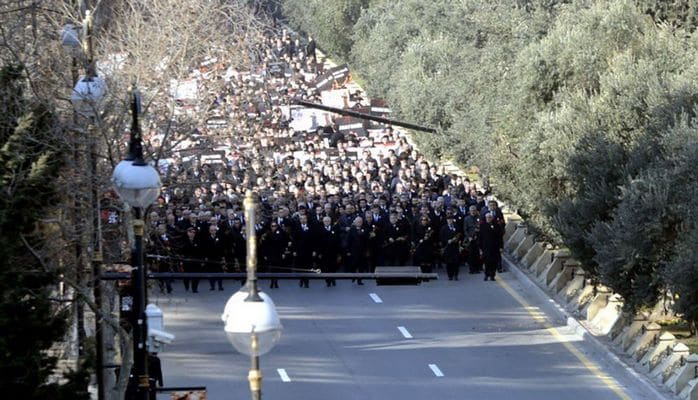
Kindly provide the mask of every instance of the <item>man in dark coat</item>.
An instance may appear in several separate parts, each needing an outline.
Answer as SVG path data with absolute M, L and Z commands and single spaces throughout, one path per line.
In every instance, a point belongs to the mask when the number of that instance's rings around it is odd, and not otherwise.
M 306 46 L 306 54 L 307 58 L 312 59 L 313 63 L 313 64 L 317 64 L 316 49 L 316 43 L 312 36 L 308 36 L 308 42 Z
M 491 214 L 493 219 L 493 223 L 497 224 L 499 227 L 499 231 L 502 237 L 502 242 L 504 237 L 505 226 L 506 222 L 502 210 L 498 206 L 498 202 L 494 200 L 490 200 L 487 206 L 481 210 L 482 215 Z M 497 266 L 497 272 L 505 272 L 500 258 L 499 264 Z
M 186 229 L 186 237 L 183 241 L 179 250 L 180 256 L 184 259 L 181 264 L 183 272 L 190 273 L 194 273 L 201 272 L 203 268 L 202 262 L 200 261 L 203 257 L 201 250 L 200 242 L 196 237 L 197 230 L 193 225 Z M 199 278 L 193 278 L 191 281 L 191 288 L 193 293 L 198 293 Z M 186 291 L 189 291 L 190 285 L 190 279 L 183 279 L 183 283 Z
M 389 217 L 389 223 L 386 227 L 383 237 L 383 243 L 381 251 L 384 252 L 385 256 L 386 265 L 401 265 L 405 254 L 408 254 L 409 250 L 409 240 L 408 229 L 403 227 L 398 222 L 398 215 L 392 212 Z
M 414 229 L 412 245 L 414 250 L 413 259 L 414 265 L 418 265 L 423 273 L 431 273 L 434 260 L 434 246 L 436 239 L 436 232 L 433 228 L 428 216 L 429 215 L 422 215 Z
M 224 253 L 223 242 L 222 238 L 218 234 L 218 226 L 211 224 L 208 227 L 208 233 L 202 236 L 200 245 L 202 254 L 205 261 L 205 271 L 214 273 L 223 272 Z M 210 290 L 215 290 L 216 283 L 219 291 L 224 291 L 222 279 L 218 278 L 209 278 Z
M 270 225 L 269 230 L 261 234 L 260 239 L 260 257 L 267 272 L 278 272 L 283 262 L 288 244 L 291 240 L 281 226 L 273 219 Z M 270 288 L 278 288 L 278 279 L 271 279 Z
M 369 233 L 368 245 L 369 247 L 369 269 L 373 269 L 377 266 L 384 264 L 386 261 L 386 253 L 383 248 L 384 232 L 387 222 L 381 217 L 380 213 L 374 213 L 370 212 L 365 214 L 366 216 L 364 225 Z M 379 208 L 376 204 L 375 209 Z
M 155 391 L 156 387 L 163 387 L 164 383 L 162 370 L 161 361 L 157 355 L 158 354 L 153 352 L 148 354 L 148 370 L 150 390 L 149 393 L 149 400 L 156 400 L 157 392 Z
M 442 258 L 446 266 L 447 273 L 449 280 L 458 280 L 460 259 L 459 242 L 462 238 L 462 233 L 455 227 L 455 215 L 449 214 L 446 219 L 446 225 L 441 230 L 440 235 L 440 239 L 443 251 Z
M 309 224 L 307 215 L 301 214 L 297 225 L 293 233 L 294 254 L 295 258 L 294 263 L 296 269 L 303 270 L 308 270 L 312 268 L 313 256 L 313 234 Z M 309 279 L 305 278 L 302 278 L 299 283 L 300 287 L 309 288 Z
M 172 254 L 172 250 L 176 245 L 167 232 L 166 224 L 159 224 L 149 236 L 146 252 L 150 254 L 164 257 L 164 259 L 157 258 L 149 261 L 149 269 L 153 272 L 173 272 L 172 264 L 169 258 Z M 172 278 L 158 279 L 159 290 L 162 294 L 166 290 L 168 294 L 172 292 Z
M 480 258 L 479 245 L 479 236 L 480 222 L 481 224 L 478 208 L 474 205 L 469 206 L 469 213 L 463 220 L 463 226 L 465 238 L 464 243 L 468 250 L 467 257 L 467 262 L 469 266 L 469 273 L 474 274 L 482 271 L 482 263 Z
M 503 248 L 503 236 L 501 232 L 501 226 L 496 223 L 492 214 L 488 212 L 485 216 L 485 221 L 481 223 L 479 232 L 480 240 L 480 249 L 485 265 L 485 282 L 489 279 L 494 281 L 496 271 L 501 262 L 501 252 Z
M 232 246 L 232 252 L 233 260 L 232 264 L 235 268 L 236 271 L 244 271 L 246 267 L 246 246 L 247 246 L 244 229 L 239 218 L 235 217 L 233 220 L 233 225 L 228 232 L 229 237 L 228 241 Z
M 333 273 L 337 271 L 337 261 L 340 251 L 340 245 L 339 232 L 331 225 L 332 219 L 327 216 L 323 218 L 323 226 L 317 231 L 316 252 L 319 267 L 320 267 L 323 273 Z M 336 282 L 335 279 L 326 279 L 326 283 L 327 287 L 336 286 Z
M 363 273 L 367 272 L 369 255 L 368 242 L 369 232 L 363 225 L 363 219 L 360 217 L 356 217 L 351 227 L 348 235 L 347 258 L 348 262 L 346 266 L 349 272 L 356 272 Z M 362 279 L 357 279 L 357 285 L 363 285 Z

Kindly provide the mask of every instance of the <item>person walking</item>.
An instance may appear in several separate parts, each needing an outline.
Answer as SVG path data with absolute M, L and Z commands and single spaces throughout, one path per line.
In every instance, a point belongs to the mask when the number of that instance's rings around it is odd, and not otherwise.
M 303 214 L 299 216 L 299 221 L 298 225 L 293 233 L 294 253 L 294 262 L 296 270 L 309 270 L 312 268 L 313 256 L 313 235 L 309 224 L 307 215 Z M 305 278 L 301 278 L 299 282 L 299 287 L 309 288 L 309 279 Z
M 356 217 L 353 222 L 348 235 L 347 258 L 348 262 L 346 266 L 349 272 L 360 273 L 368 272 L 368 263 L 369 259 L 368 242 L 369 232 L 363 225 L 363 219 L 360 217 Z M 362 279 L 356 279 L 357 285 L 363 285 Z
M 482 215 L 489 213 L 492 215 L 492 222 L 499 226 L 499 231 L 503 241 L 504 234 L 506 222 L 504 215 L 502 211 L 498 206 L 498 202 L 494 200 L 490 200 L 487 206 L 481 212 Z M 501 257 L 497 266 L 497 272 L 501 273 L 505 271 L 502 264 Z
M 336 229 L 331 225 L 332 221 L 330 217 L 326 216 L 322 221 L 323 225 L 317 233 L 316 250 L 317 263 L 323 273 L 333 273 L 337 271 L 337 267 L 340 251 L 340 243 L 339 234 Z M 326 287 L 336 286 L 336 280 L 332 278 L 328 278 L 326 281 Z
M 265 266 L 265 270 L 271 273 L 275 272 L 279 272 L 284 258 L 291 255 L 286 253 L 287 246 L 290 242 L 290 239 L 276 221 L 272 220 L 268 231 L 261 234 L 260 239 L 260 254 Z M 278 288 L 278 280 L 273 278 L 270 281 L 270 289 Z
M 211 273 L 218 273 L 223 272 L 224 256 L 223 241 L 218 233 L 218 226 L 211 224 L 208 227 L 208 233 L 202 237 L 201 248 L 202 254 L 205 261 L 205 271 Z M 218 290 L 224 291 L 222 278 L 209 278 L 210 290 L 215 290 L 217 284 Z
M 482 262 L 480 257 L 479 234 L 481 221 L 477 207 L 474 205 L 469 206 L 469 213 L 463 220 L 463 226 L 465 238 L 464 243 L 467 249 L 467 255 L 466 257 L 469 268 L 469 274 L 475 274 L 482 271 Z
M 406 229 L 398 224 L 398 215 L 392 212 L 389 217 L 389 223 L 386 227 L 381 250 L 385 252 L 385 257 L 386 265 L 393 266 L 403 265 L 401 262 L 405 254 L 409 253 L 408 229 Z
M 485 216 L 485 220 L 481 223 L 479 232 L 480 248 L 480 253 L 483 258 L 485 266 L 485 281 L 490 280 L 494 281 L 496 272 L 502 260 L 501 255 L 503 248 L 503 243 L 501 230 L 501 226 L 496 223 L 492 214 L 488 212 Z
M 186 229 L 186 237 L 183 242 L 180 252 L 181 257 L 184 259 L 180 265 L 184 273 L 196 273 L 202 271 L 202 263 L 200 260 L 202 257 L 200 241 L 196 237 L 197 229 L 192 226 Z M 199 278 L 184 278 L 183 283 L 185 291 L 189 291 L 191 282 L 191 289 L 192 293 L 198 293 Z
M 422 273 L 431 273 L 433 268 L 435 243 L 436 239 L 436 233 L 427 215 L 422 215 L 419 220 L 419 224 L 415 227 L 414 232 L 412 246 L 413 244 L 413 261 L 414 265 L 419 265 Z
M 459 242 L 463 235 L 456 229 L 455 222 L 455 215 L 449 214 L 446 218 L 446 225 L 441 229 L 440 236 L 443 251 L 442 258 L 446 266 L 447 275 L 449 280 L 459 280 L 459 267 L 460 259 Z

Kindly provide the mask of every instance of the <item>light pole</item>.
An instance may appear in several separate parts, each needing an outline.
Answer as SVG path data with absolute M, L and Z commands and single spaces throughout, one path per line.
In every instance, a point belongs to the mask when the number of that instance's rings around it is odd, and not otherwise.
M 226 305 L 221 319 L 225 322 L 224 330 L 229 340 L 236 350 L 251 357 L 251 367 L 248 377 L 251 393 L 253 400 L 260 400 L 262 375 L 259 363 L 259 356 L 264 354 L 271 350 L 280 338 L 283 328 L 274 305 L 269 296 L 258 290 L 256 271 L 257 262 L 255 228 L 255 202 L 251 191 L 247 191 L 244 203 L 247 243 L 247 278 L 246 287 L 231 296 Z
M 101 271 L 102 260 L 98 189 L 97 185 L 94 180 L 98 173 L 97 168 L 96 142 L 89 126 L 97 119 L 100 104 L 106 93 L 106 85 L 104 79 L 97 76 L 94 61 L 92 42 L 93 20 L 90 10 L 86 10 L 82 23 L 81 32 L 74 24 L 66 24 L 61 33 L 61 44 L 72 57 L 71 75 L 73 88 L 71 95 L 71 101 L 74 107 L 73 122 L 77 125 L 80 116 L 87 118 L 89 122 L 87 131 L 89 138 L 88 150 L 90 169 L 90 184 L 92 201 L 93 245 L 92 254 L 93 294 L 95 303 L 98 308 L 95 313 L 95 331 L 96 375 L 98 394 L 98 400 L 105 400 L 104 369 L 104 355 L 102 294 Z M 83 310 L 82 301 L 77 304 L 78 334 L 84 333 Z M 80 79 L 78 68 L 80 56 L 84 59 L 85 75 Z M 77 277 L 77 285 L 82 286 L 82 273 L 78 270 Z M 78 263 L 82 249 L 78 241 L 77 247 Z M 79 159 L 79 150 L 75 147 L 76 160 Z M 76 209 L 80 209 L 80 204 L 76 200 Z M 79 345 L 83 346 L 84 336 Z M 79 355 L 84 354 L 80 348 Z
M 149 384 L 146 343 L 148 335 L 147 321 L 145 311 L 145 301 L 146 295 L 143 245 L 144 223 L 142 216 L 143 209 L 153 203 L 158 197 L 161 186 L 160 178 L 156 169 L 144 161 L 141 134 L 138 118 L 140 110 L 140 97 L 135 88 L 132 92 L 131 112 L 132 118 L 128 156 L 115 167 L 112 177 L 112 181 L 119 196 L 134 209 L 134 217 L 133 224 L 135 240 L 133 259 L 132 279 L 134 287 L 134 317 L 133 326 L 134 348 L 134 363 L 135 373 L 138 380 L 137 400 L 148 400 L 149 392 Z
M 61 40 L 63 45 L 74 58 L 74 67 L 77 63 L 77 57 L 80 53 L 79 47 L 82 47 L 82 57 L 84 57 L 85 75 L 76 79 L 77 75 L 73 72 L 74 86 L 71 96 L 71 101 L 76 112 L 83 116 L 93 119 L 97 116 L 100 102 L 103 98 L 106 92 L 106 84 L 105 80 L 97 75 L 94 59 L 92 42 L 93 20 L 91 12 L 87 9 L 82 25 L 81 32 L 72 24 L 65 25 L 61 34 Z

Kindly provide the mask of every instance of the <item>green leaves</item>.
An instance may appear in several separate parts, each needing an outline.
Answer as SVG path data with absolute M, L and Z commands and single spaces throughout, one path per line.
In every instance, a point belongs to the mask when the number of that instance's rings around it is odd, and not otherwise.
M 361 14 L 362 10 L 369 6 L 369 0 L 338 0 L 329 2 L 322 0 L 283 0 L 283 11 L 290 19 L 293 25 L 303 31 L 308 32 L 315 37 L 319 47 L 330 54 L 336 59 L 338 57 L 343 60 L 347 60 L 353 44 L 352 33 L 353 26 Z
M 591 275 L 622 295 L 630 311 L 653 303 L 661 292 L 669 288 L 679 295 L 678 310 L 698 321 L 698 303 L 695 241 L 687 242 L 696 235 L 697 183 L 696 112 L 698 108 L 698 36 L 695 32 L 697 2 L 640 0 L 576 1 L 423 1 L 371 2 L 351 29 L 350 61 L 371 95 L 385 98 L 401 118 L 441 128 L 437 135 L 415 134 L 419 147 L 433 155 L 455 159 L 467 165 L 476 165 L 497 184 L 497 194 L 527 216 L 529 225 L 549 240 L 566 245 Z M 692 285 L 681 281 L 681 274 L 685 273 Z M 346 24 L 335 32 L 346 33 Z
M 54 182 L 62 165 L 61 143 L 52 114 L 45 105 L 31 101 L 21 91 L 22 77 L 16 68 L 5 67 L 0 72 L 0 103 L 13 106 L 5 109 L 12 113 L 0 114 L 1 133 L 0 138 L 0 240 L 3 244 L 0 248 L 0 391 L 4 393 L 22 393 L 22 398 L 38 399 L 85 398 L 85 375 L 73 376 L 82 380 L 83 392 L 74 387 L 68 390 L 57 384 L 48 384 L 47 379 L 56 365 L 56 358 L 47 356 L 47 350 L 57 341 L 62 340 L 67 325 L 68 313 L 51 302 L 50 296 L 56 277 L 44 269 L 21 240 L 23 236 L 34 245 L 40 245 L 41 239 L 36 233 L 36 221 L 48 215 L 48 210 L 58 199 Z

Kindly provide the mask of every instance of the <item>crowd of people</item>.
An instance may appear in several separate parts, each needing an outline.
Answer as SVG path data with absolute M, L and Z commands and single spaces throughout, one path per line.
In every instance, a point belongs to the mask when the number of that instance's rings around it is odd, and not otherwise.
M 282 30 L 259 35 L 251 52 L 252 70 L 238 71 L 218 60 L 192 74 L 202 88 L 215 81 L 218 89 L 209 93 L 209 123 L 199 128 L 193 137 L 180 141 L 171 158 L 160 164 L 164 185 L 162 195 L 148 217 L 147 259 L 153 271 L 200 272 L 244 271 L 246 256 L 245 218 L 242 202 L 246 191 L 251 188 L 257 197 L 255 233 L 258 243 L 258 264 L 261 272 L 307 272 L 317 268 L 323 272 L 372 272 L 376 266 L 417 265 L 426 273 L 444 266 L 449 280 L 458 280 L 460 267 L 467 264 L 470 274 L 485 271 L 485 280 L 493 279 L 500 264 L 505 219 L 495 200 L 465 176 L 450 173 L 430 162 L 410 144 L 404 132 L 387 125 L 370 125 L 367 121 L 350 129 L 339 129 L 338 118 L 329 113 L 313 119 L 312 129 L 293 129 L 293 99 L 322 102 L 324 90 L 344 90 L 343 105 L 357 109 L 370 109 L 370 102 L 351 83 L 350 75 L 335 79 L 330 88 L 320 89 L 316 82 L 331 68 L 318 57 L 313 39 L 304 41 Z M 184 290 L 199 292 L 199 279 L 184 280 Z M 222 279 L 210 279 L 208 290 L 224 290 Z M 155 125 L 144 136 L 154 142 L 158 138 Z M 171 291 L 173 283 L 164 281 L 161 289 Z M 275 289 L 280 283 L 272 278 L 268 286 Z M 301 279 L 297 284 L 307 288 L 310 281 Z M 334 279 L 325 279 L 326 286 L 336 286 Z

